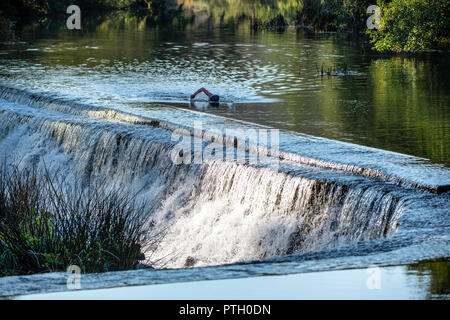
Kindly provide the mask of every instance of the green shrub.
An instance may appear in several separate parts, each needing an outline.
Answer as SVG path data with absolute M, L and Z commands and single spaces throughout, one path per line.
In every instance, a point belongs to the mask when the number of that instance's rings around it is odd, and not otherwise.
M 394 0 L 388 4 L 383 1 L 379 1 L 379 5 L 382 11 L 381 16 L 381 24 L 378 30 L 369 31 L 374 48 L 378 51 L 413 52 L 435 48 L 443 48 L 447 47 L 449 43 L 450 7 L 447 0 Z
M 78 265 L 83 272 L 101 272 L 132 269 L 136 267 L 139 261 L 145 258 L 142 252 L 143 247 L 156 241 L 157 237 L 149 238 L 149 226 L 143 216 L 147 210 L 145 204 L 138 204 L 133 197 L 115 190 L 109 190 L 99 185 L 91 186 L 88 192 L 77 187 L 68 188 L 56 183 L 48 174 L 38 175 L 34 169 L 20 169 L 14 168 L 7 173 L 5 169 L 0 172 L 0 274 L 4 275 L 32 273 L 50 271 L 65 271 L 69 265 Z

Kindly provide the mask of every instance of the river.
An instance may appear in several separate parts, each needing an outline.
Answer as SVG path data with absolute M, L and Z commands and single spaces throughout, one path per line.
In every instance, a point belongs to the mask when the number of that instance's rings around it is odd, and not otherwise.
M 30 31 L 21 43 L 3 43 L 0 48 L 0 149 L 8 164 L 45 164 L 51 172 L 88 188 L 97 181 L 135 193 L 152 204 L 147 213 L 155 230 L 166 232 L 163 241 L 146 252 L 147 262 L 158 268 L 174 268 L 181 279 L 205 279 L 268 274 L 282 274 L 384 265 L 412 264 L 428 259 L 445 259 L 450 256 L 449 225 L 450 147 L 449 61 L 444 53 L 425 53 L 414 57 L 379 55 L 372 52 L 362 38 L 347 34 L 312 33 L 304 29 L 289 28 L 253 31 L 247 25 L 213 24 L 208 19 L 181 24 L 149 25 L 144 18 L 113 13 L 87 21 L 82 30 L 67 30 L 61 21 Z M 238 152 L 239 141 L 247 139 L 247 156 L 255 153 L 277 159 L 277 167 L 214 159 L 200 163 L 174 164 L 171 151 L 178 144 L 172 133 L 181 131 L 180 136 L 200 138 L 200 145 L 210 149 L 231 145 L 233 155 Z M 269 143 L 253 148 L 254 141 L 240 130 L 279 130 L 279 151 L 268 153 Z M 189 96 L 201 86 L 221 96 L 220 105 L 210 105 L 204 98 L 190 103 Z M 224 129 L 238 130 L 230 137 L 223 135 Z M 200 275 L 190 267 L 206 267 Z M 199 121 L 203 129 L 195 131 Z
M 414 56 L 387 56 L 374 53 L 364 41 L 348 34 L 311 33 L 301 29 L 262 30 L 254 33 L 247 25 L 217 25 L 201 21 L 183 26 L 169 25 L 155 27 L 147 26 L 146 20 L 115 14 L 93 20 L 81 31 L 66 29 L 63 23 L 49 23 L 48 28 L 30 33 L 27 46 L 2 46 L 0 75 L 2 82 L 63 95 L 71 99 L 84 99 L 102 104 L 152 107 L 158 102 L 202 111 L 304 133 L 422 157 L 446 166 L 450 165 L 450 131 L 449 60 L 446 54 L 425 54 Z M 222 97 L 223 102 L 218 108 L 199 103 L 190 106 L 188 96 L 202 86 Z

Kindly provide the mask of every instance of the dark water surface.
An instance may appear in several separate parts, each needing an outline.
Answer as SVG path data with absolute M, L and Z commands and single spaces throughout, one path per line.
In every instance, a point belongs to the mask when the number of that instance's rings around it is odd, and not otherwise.
M 0 83 L 13 86 L 59 94 L 68 98 L 111 106 L 120 105 L 152 107 L 162 103 L 180 107 L 198 109 L 202 111 L 304 133 L 418 156 L 446 166 L 450 165 L 450 94 L 449 79 L 450 63 L 447 54 L 423 54 L 415 57 L 395 56 L 381 56 L 371 52 L 363 41 L 344 34 L 313 34 L 294 29 L 252 31 L 246 26 L 213 25 L 207 22 L 157 27 L 148 26 L 146 20 L 115 14 L 111 16 L 87 20 L 82 31 L 68 31 L 63 23 L 50 23 L 47 28 L 30 33 L 24 45 L 1 45 L 0 50 Z M 221 96 L 223 102 L 218 108 L 201 101 L 191 104 L 188 100 L 189 95 L 202 86 Z

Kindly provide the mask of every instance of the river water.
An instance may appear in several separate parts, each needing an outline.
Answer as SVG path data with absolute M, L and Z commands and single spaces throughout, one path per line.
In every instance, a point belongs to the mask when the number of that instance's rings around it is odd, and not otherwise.
M 449 165 L 450 115 L 449 60 L 446 54 L 426 54 L 410 57 L 376 55 L 363 41 L 344 34 L 314 34 L 294 29 L 252 32 L 248 26 L 220 26 L 199 22 L 182 26 L 147 27 L 144 19 L 114 15 L 90 20 L 82 31 L 68 31 L 62 23 L 49 24 L 48 28 L 29 34 L 27 46 L 2 46 L 0 75 L 2 82 L 62 94 L 73 99 L 85 98 L 102 104 L 152 107 L 157 102 L 189 108 L 318 136 L 409 154 L 429 159 L 434 163 Z M 202 86 L 221 96 L 223 103 L 217 108 L 200 103 L 190 105 L 187 97 Z
M 363 41 L 344 34 L 314 34 L 295 29 L 250 31 L 248 26 L 211 24 L 207 21 L 151 27 L 142 19 L 113 14 L 88 21 L 81 31 L 68 31 L 60 21 L 30 32 L 23 43 L 1 44 L 0 51 L 0 149 L 8 163 L 35 164 L 44 162 L 49 170 L 85 187 L 104 180 L 107 185 L 135 192 L 152 204 L 147 214 L 154 229 L 166 232 L 163 241 L 146 252 L 147 262 L 158 268 L 181 268 L 180 277 L 218 278 L 273 273 L 279 274 L 345 268 L 360 268 L 375 264 L 407 264 L 450 256 L 449 190 L 450 180 L 448 140 L 450 136 L 449 63 L 444 54 L 424 54 L 416 57 L 382 56 L 374 54 Z M 269 155 L 277 160 L 277 168 L 216 159 L 200 163 L 175 165 L 170 151 L 177 145 L 172 131 L 187 130 L 184 135 L 200 138 L 202 145 L 210 149 L 222 144 L 237 148 L 239 140 L 249 139 L 247 153 L 267 154 L 269 143 L 252 149 L 252 139 L 238 134 L 227 140 L 223 129 L 279 129 L 279 153 Z M 202 98 L 190 103 L 188 96 L 200 87 L 205 87 L 222 98 L 219 106 L 210 105 Z M 201 275 L 182 268 L 222 265 L 239 262 L 239 266 L 207 267 Z M 203 131 L 196 135 L 195 122 L 201 122 Z

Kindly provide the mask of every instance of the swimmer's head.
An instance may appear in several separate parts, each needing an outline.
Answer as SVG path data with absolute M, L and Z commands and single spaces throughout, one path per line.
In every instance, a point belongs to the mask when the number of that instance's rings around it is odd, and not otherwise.
M 209 101 L 212 102 L 218 103 L 220 98 L 218 95 L 213 95 L 209 97 Z

